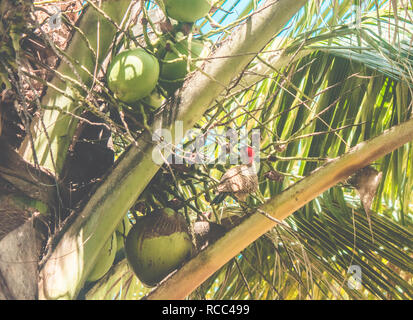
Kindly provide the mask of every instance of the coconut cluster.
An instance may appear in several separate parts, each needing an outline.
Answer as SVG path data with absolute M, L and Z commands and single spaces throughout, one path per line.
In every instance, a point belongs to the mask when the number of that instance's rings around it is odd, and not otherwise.
M 200 65 L 200 58 L 205 56 L 207 50 L 202 41 L 195 39 L 187 40 L 178 29 L 166 33 L 162 40 L 160 39 L 146 48 L 135 48 L 123 51 L 113 58 L 108 68 L 106 78 L 108 87 L 117 99 L 128 104 L 133 104 L 140 101 L 155 107 L 160 107 L 159 91 L 157 88 L 162 88 L 161 92 L 171 95 L 182 85 L 187 74 Z M 168 17 L 178 21 L 178 26 L 187 23 L 192 23 L 206 15 L 212 7 L 212 0 L 158 0 L 159 5 L 163 8 Z
M 163 35 L 145 48 L 134 48 L 123 51 L 114 56 L 108 67 L 106 74 L 107 85 L 115 98 L 131 106 L 142 104 L 152 106 L 156 108 L 160 106 L 164 98 L 172 94 L 181 87 L 187 74 L 200 66 L 200 59 L 206 56 L 208 50 L 202 41 L 198 39 L 189 39 L 184 36 L 185 30 L 192 23 L 205 16 L 212 9 L 212 0 L 157 0 L 159 5 L 170 19 L 174 19 L 178 24 L 171 30 L 166 31 Z M 154 211 L 154 212 L 138 219 L 132 227 L 127 216 L 120 224 L 113 235 L 107 241 L 98 256 L 96 264 L 88 276 L 88 282 L 96 281 L 106 274 L 119 254 L 125 254 L 130 266 L 141 281 L 148 286 L 154 286 L 172 271 L 179 267 L 193 252 L 193 245 L 186 221 L 180 214 L 169 208 Z

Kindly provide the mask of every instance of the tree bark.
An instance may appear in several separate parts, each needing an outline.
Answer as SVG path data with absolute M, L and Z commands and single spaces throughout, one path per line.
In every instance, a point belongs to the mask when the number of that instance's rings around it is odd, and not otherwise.
M 0 241 L 0 300 L 33 300 L 38 298 L 38 270 L 39 242 L 33 224 L 33 218 L 22 225 L 14 232 L 10 233 Z
M 53 175 L 42 168 L 38 168 L 26 161 L 7 143 L 3 137 L 0 137 L 0 150 L 2 150 L 0 157 L 0 239 L 17 228 L 29 219 L 33 214 L 37 212 L 48 216 L 56 207 L 56 195 L 57 185 Z

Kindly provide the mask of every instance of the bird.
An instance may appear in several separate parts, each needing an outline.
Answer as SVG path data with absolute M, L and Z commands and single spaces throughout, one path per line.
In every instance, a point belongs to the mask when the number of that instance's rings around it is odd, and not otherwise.
M 358 191 L 362 205 L 364 207 L 370 231 L 372 235 L 372 239 L 374 240 L 373 235 L 371 219 L 371 207 L 374 196 L 375 197 L 377 189 L 379 185 L 382 178 L 382 172 L 378 171 L 370 165 L 367 166 L 356 171 L 353 175 L 349 177 L 346 181 Z
M 222 202 L 228 195 L 233 195 L 240 201 L 244 202 L 250 194 L 255 193 L 258 189 L 258 178 L 254 161 L 254 149 L 248 146 L 246 149 L 248 157 L 248 163 L 246 164 L 238 165 L 231 168 L 222 176 L 216 190 L 218 194 L 212 201 L 211 204 L 218 204 Z

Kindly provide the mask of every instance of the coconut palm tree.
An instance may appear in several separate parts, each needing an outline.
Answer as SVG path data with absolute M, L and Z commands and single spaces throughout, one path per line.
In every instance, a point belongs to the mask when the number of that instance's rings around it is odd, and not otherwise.
M 101 8 L 92 3 L 73 32 L 74 36 L 64 52 L 55 46 L 45 33 L 41 36 L 62 60 L 51 81 L 42 80 L 47 89 L 46 95 L 34 99 L 41 117 L 25 122 L 27 134 L 18 155 L 5 138 L 0 141 L 7 154 L 0 163 L 0 178 L 23 193 L 26 215 L 36 213 L 35 231 L 46 225 L 51 228 L 41 257 L 38 281 L 37 268 L 24 266 L 25 277 L 32 280 L 34 298 L 138 299 L 145 295 L 150 299 L 412 299 L 412 238 L 411 225 L 413 186 L 411 175 L 413 134 L 410 50 L 413 27 L 411 5 L 406 1 L 254 1 L 240 2 L 227 0 L 215 3 L 216 10 L 185 32 L 188 38 L 199 37 L 210 41 L 211 53 L 185 81 L 182 87 L 154 112 L 140 112 L 117 101 L 105 87 L 99 72 L 105 69 L 105 58 L 130 45 L 153 46 L 152 40 L 172 27 L 157 21 L 163 17 L 162 9 L 152 5 L 129 7 L 129 1 L 120 1 L 115 10 L 106 1 Z M 126 215 L 132 221 L 141 214 L 164 206 L 175 207 L 191 222 L 208 212 L 211 219 L 226 227 L 226 233 L 194 256 L 154 289 L 144 288 L 133 273 L 120 253 L 110 271 L 97 282 L 87 282 L 88 275 L 99 260 L 99 252 Z M 151 156 L 158 145 L 160 127 L 171 130 L 172 147 L 163 149 L 164 159 L 184 148 L 184 155 L 209 156 L 222 153 L 226 130 L 231 129 L 243 137 L 243 143 L 254 144 L 253 132 L 259 132 L 259 171 L 260 195 L 254 195 L 245 203 L 229 200 L 218 206 L 211 204 L 217 182 L 229 165 L 212 163 L 157 165 Z M 78 173 L 71 154 L 86 124 L 111 132 L 116 160 L 114 167 L 110 162 L 93 177 L 97 182 L 78 180 L 86 173 Z M 18 48 L 11 27 L 8 44 L 15 50 L 1 67 L 12 75 L 3 82 L 18 93 L 25 79 L 41 82 L 42 78 L 28 73 L 24 63 L 32 56 Z M 207 144 L 193 152 L 191 136 L 182 141 L 175 121 L 182 125 L 182 132 L 194 128 L 203 136 L 218 135 L 223 144 Z M 18 244 L 16 222 L 6 231 L 0 249 Z M 15 295 L 20 282 L 14 275 L 7 275 L 12 288 L 0 287 L 5 298 Z M 2 202 L 11 207 L 17 202 L 15 193 L 9 192 Z M 33 223 L 20 226 L 30 240 L 34 238 Z M 21 118 L 27 119 L 27 97 L 21 97 Z M 26 248 L 33 258 L 38 256 L 32 241 Z M 33 188 L 33 172 L 43 184 L 41 188 Z M 19 169 L 28 167 L 30 174 L 18 175 Z M 68 185 L 82 192 L 67 193 Z M 143 20 L 143 24 L 133 27 L 131 22 Z

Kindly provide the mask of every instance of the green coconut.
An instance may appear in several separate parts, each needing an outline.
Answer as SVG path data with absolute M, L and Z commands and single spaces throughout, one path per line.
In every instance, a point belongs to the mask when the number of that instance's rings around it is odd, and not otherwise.
M 121 251 L 124 248 L 124 244 L 126 236 L 132 227 L 132 225 L 130 222 L 128 217 L 126 215 L 123 220 L 120 222 L 115 231 L 117 243 L 117 252 Z
M 163 0 L 165 7 L 168 16 L 178 21 L 183 22 L 194 22 L 203 17 L 207 15 L 210 10 L 212 6 L 212 0 Z
M 174 92 L 180 87 L 181 87 L 188 72 L 187 63 L 187 59 L 184 57 L 179 57 L 177 53 L 170 51 L 165 56 L 161 65 L 160 80 L 162 87 L 170 93 Z M 204 45 L 201 41 L 197 40 L 192 40 L 191 45 L 191 59 L 199 58 L 204 56 L 206 51 Z M 183 40 L 175 45 L 175 49 L 182 55 L 188 57 L 190 52 L 188 51 L 189 45 L 187 40 Z M 200 60 L 192 63 L 190 67 L 190 71 L 194 71 L 196 67 L 201 65 L 203 61 Z
M 159 75 L 159 64 L 156 58 L 141 48 L 137 48 L 124 51 L 114 57 L 108 68 L 107 75 L 107 81 L 109 89 L 113 92 L 116 98 L 127 103 L 133 103 L 149 95 L 154 89 L 158 81 Z
M 139 219 L 130 231 L 126 239 L 125 246 L 126 256 L 128 261 L 136 276 L 140 279 L 142 283 L 149 287 L 157 285 L 158 283 L 190 257 L 192 250 L 192 242 L 185 219 L 178 213 L 170 209 L 164 209 L 155 211 L 150 214 Z
M 114 261 L 117 249 L 117 244 L 115 232 L 110 238 L 104 245 L 99 254 L 97 258 L 96 264 L 88 276 L 87 281 L 91 282 L 99 280 L 101 278 L 108 272 Z
M 155 90 L 148 96 L 142 99 L 143 102 L 148 105 L 156 109 L 160 107 L 162 104 L 164 100 L 164 99 L 160 93 Z

